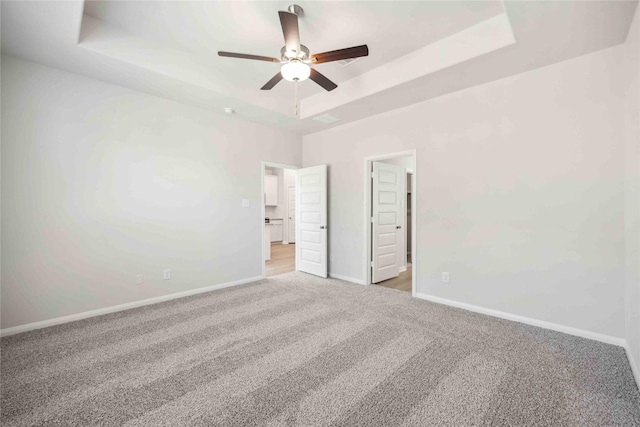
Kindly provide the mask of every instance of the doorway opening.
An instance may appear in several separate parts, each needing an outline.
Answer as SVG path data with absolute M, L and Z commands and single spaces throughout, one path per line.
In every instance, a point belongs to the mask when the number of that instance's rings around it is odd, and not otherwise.
M 417 175 L 416 164 L 416 150 L 381 155 L 366 158 L 365 213 L 366 247 L 365 270 L 366 283 L 410 292 L 415 297 L 417 279 L 413 261 L 416 256 L 416 179 Z
M 296 270 L 296 251 L 295 247 L 296 239 L 296 217 L 295 213 L 296 205 L 296 171 L 298 167 L 268 162 L 263 162 L 261 171 L 263 194 L 262 217 L 264 221 L 263 234 L 263 271 L 262 276 L 267 277 L 286 273 Z

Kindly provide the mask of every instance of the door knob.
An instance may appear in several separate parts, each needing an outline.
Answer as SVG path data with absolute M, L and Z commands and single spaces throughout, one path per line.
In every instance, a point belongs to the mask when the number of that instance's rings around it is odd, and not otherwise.
M 328 227 L 326 226 L 320 226 L 320 229 L 328 229 Z
M 401 229 L 401 226 L 396 226 L 396 229 Z

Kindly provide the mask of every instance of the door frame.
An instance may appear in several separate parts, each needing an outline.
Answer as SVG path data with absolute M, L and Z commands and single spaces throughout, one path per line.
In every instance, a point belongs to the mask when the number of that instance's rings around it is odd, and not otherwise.
M 261 208 L 261 215 L 260 222 L 262 226 L 261 231 L 261 258 L 262 262 L 261 267 L 261 277 L 265 279 L 266 275 L 265 244 L 266 246 L 265 237 L 265 217 L 266 213 L 265 200 L 265 175 L 267 167 L 276 168 L 295 170 L 300 169 L 300 167 L 291 165 L 266 161 L 262 161 L 260 170 L 261 194 L 262 196 L 260 200 Z M 296 270 L 297 268 L 297 257 L 296 259 Z M 283 219 L 283 228 L 284 226 L 284 217 Z M 288 226 L 288 220 L 287 222 L 287 228 Z
M 412 230 L 411 237 L 413 237 L 413 193 L 415 189 L 413 170 L 414 169 L 410 170 L 407 170 L 407 175 L 411 175 L 411 191 L 412 197 L 411 201 L 412 203 L 411 222 Z M 411 266 L 413 266 L 413 255 L 412 253 L 411 260 Z M 410 267 L 408 262 L 406 262 L 406 263 L 406 268 Z M 405 252 L 405 256 L 408 256 L 407 252 Z M 412 249 L 413 247 L 413 238 L 412 240 Z M 405 224 L 406 222 L 406 217 L 405 219 Z M 406 245 L 406 240 L 405 242 L 405 247 Z M 414 167 L 415 169 L 415 164 Z
M 415 184 L 418 175 L 417 158 L 417 150 L 413 149 L 399 152 L 388 153 L 365 157 L 364 162 L 365 198 L 363 223 L 365 228 L 364 239 L 364 246 L 366 249 L 363 262 L 364 269 L 365 285 L 372 285 L 371 261 L 372 241 L 371 225 L 372 207 L 372 198 L 371 194 L 372 190 L 371 176 L 372 164 L 374 161 L 387 160 L 402 157 L 413 156 L 414 160 L 411 200 L 412 206 L 411 229 L 412 260 L 412 296 L 416 297 L 417 287 L 417 275 L 416 262 L 413 262 L 416 258 L 417 254 L 416 236 L 417 232 L 417 208 L 416 204 L 417 196 L 417 185 Z

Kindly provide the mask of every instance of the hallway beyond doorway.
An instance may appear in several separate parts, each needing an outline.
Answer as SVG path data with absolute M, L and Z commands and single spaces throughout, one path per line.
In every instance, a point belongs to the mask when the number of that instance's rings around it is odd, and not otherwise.
M 265 276 L 268 277 L 286 273 L 291 271 L 295 271 L 295 244 L 284 244 L 280 242 L 273 242 L 271 245 L 271 259 L 265 262 Z

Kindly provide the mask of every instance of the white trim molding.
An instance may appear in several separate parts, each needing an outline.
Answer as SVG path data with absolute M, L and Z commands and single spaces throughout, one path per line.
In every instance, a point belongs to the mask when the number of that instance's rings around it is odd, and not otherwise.
M 263 276 L 257 276 L 231 282 L 194 289 L 160 296 L 118 305 L 98 309 L 55 318 L 23 325 L 7 328 L 0 330 L 0 337 L 3 337 L 56 325 L 67 323 L 88 318 L 153 304 L 170 300 L 189 296 L 253 282 L 266 278 Z
M 478 306 L 421 293 L 415 293 L 417 298 L 466 310 L 495 317 L 526 324 L 589 339 L 626 348 L 626 339 L 602 334 L 550 322 L 544 321 Z
M 638 388 L 640 389 L 640 367 L 637 363 L 637 362 L 634 358 L 630 348 L 629 349 L 628 342 L 627 344 L 626 341 L 624 346 L 629 363 L 631 366 L 632 372 L 635 378 L 636 383 Z
M 365 284 L 364 280 L 358 279 L 353 278 L 337 274 L 332 273 L 328 273 L 328 276 L 332 278 L 341 280 L 361 285 Z

